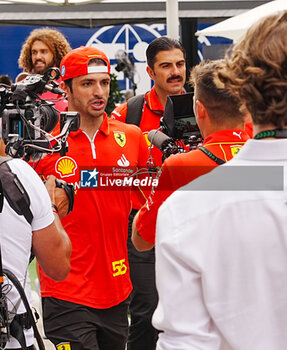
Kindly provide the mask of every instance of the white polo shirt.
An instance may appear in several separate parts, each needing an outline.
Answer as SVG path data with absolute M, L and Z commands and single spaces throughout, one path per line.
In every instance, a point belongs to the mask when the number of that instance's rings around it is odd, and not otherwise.
M 30 208 L 33 214 L 33 218 L 31 226 L 23 216 L 18 215 L 9 205 L 5 198 L 3 209 L 0 215 L 0 235 L 2 262 L 3 267 L 14 273 L 22 285 L 28 293 L 28 298 L 30 298 L 30 287 L 25 285 L 32 242 L 32 231 L 41 229 L 50 225 L 54 221 L 54 216 L 52 211 L 50 198 L 44 185 L 37 174 L 30 166 L 20 159 L 13 159 L 8 162 L 11 169 L 18 177 L 29 195 L 31 204 Z M 22 302 L 19 304 L 19 294 L 11 282 L 6 279 L 4 288 L 8 290 L 10 285 L 11 289 L 7 294 L 8 304 L 8 308 L 10 312 L 22 313 L 27 312 Z M 27 331 L 25 329 L 26 340 L 27 346 L 33 345 L 34 341 L 32 328 Z M 13 337 L 6 347 L 13 348 L 19 348 L 20 344 Z M 15 312 L 15 308 L 18 304 L 19 306 Z
M 234 159 L 174 193 L 160 208 L 158 216 L 156 238 L 156 282 L 159 294 L 159 303 L 153 318 L 153 325 L 164 332 L 159 335 L 157 350 L 218 350 L 282 350 L 286 348 L 287 340 L 287 193 L 286 188 L 287 140 L 249 140 Z M 214 185 L 216 178 L 221 180 L 222 189 L 231 178 L 224 177 L 223 167 L 238 173 L 237 183 L 245 185 L 251 184 L 250 190 L 221 190 L 202 190 L 209 184 Z M 257 184 L 254 178 L 244 178 L 245 169 L 238 166 L 269 166 L 257 175 L 258 183 L 267 185 L 265 190 L 252 190 Z M 282 184 L 272 176 L 273 166 L 284 166 L 285 173 Z M 264 178 L 268 171 L 271 177 Z M 284 189 L 279 189 L 283 183 Z

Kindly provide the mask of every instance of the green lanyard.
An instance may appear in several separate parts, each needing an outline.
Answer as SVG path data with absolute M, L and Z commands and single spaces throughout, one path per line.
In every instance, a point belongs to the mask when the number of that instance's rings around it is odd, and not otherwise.
M 277 138 L 287 138 L 287 129 L 275 129 L 273 130 L 269 130 L 263 131 L 259 133 L 254 136 L 254 139 L 260 139 L 272 137 Z
M 213 160 L 216 164 L 221 165 L 225 163 L 226 162 L 222 159 L 215 156 L 214 154 L 204 147 L 198 147 L 198 149 L 205 153 L 209 158 Z

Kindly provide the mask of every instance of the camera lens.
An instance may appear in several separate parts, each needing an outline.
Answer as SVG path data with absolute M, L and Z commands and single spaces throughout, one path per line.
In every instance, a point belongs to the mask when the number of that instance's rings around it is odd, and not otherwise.
M 41 110 L 40 114 L 41 116 L 40 125 L 41 129 L 45 130 L 46 132 L 50 132 L 54 129 L 57 124 L 59 120 L 59 115 L 58 111 L 54 108 L 50 106 L 41 106 L 40 110 Z

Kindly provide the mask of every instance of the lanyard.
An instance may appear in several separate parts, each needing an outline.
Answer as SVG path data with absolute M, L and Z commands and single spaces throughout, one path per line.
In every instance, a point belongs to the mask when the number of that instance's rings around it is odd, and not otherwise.
M 254 136 L 254 139 L 260 139 L 272 137 L 277 138 L 287 138 L 287 129 L 275 129 L 273 130 L 269 130 L 263 131 L 259 133 Z

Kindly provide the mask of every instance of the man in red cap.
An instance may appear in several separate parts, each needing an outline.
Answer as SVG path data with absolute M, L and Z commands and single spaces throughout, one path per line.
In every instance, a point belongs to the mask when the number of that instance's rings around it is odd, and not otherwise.
M 80 115 L 80 130 L 71 132 L 67 140 L 68 150 L 65 156 L 55 155 L 47 156 L 37 164 L 37 172 L 45 175 L 54 174 L 75 186 L 75 196 L 74 211 L 61 221 L 72 242 L 71 271 L 65 281 L 57 282 L 50 279 L 40 269 L 40 279 L 43 304 L 43 313 L 45 333 L 58 349 L 68 349 L 79 350 L 86 349 L 115 350 L 124 350 L 128 331 L 127 309 L 129 296 L 132 290 L 127 253 L 127 235 L 128 217 L 131 206 L 131 190 L 126 186 L 122 186 L 127 179 L 132 180 L 135 169 L 145 167 L 149 155 L 144 137 L 140 129 L 133 125 L 129 125 L 108 118 L 104 111 L 108 101 L 110 81 L 110 64 L 106 54 L 93 47 L 80 47 L 69 52 L 61 62 L 62 87 L 67 93 L 69 111 L 77 111 Z
M 183 87 L 185 83 L 186 75 L 186 67 L 185 50 L 180 41 L 166 37 L 160 37 L 153 40 L 149 45 L 146 51 L 147 65 L 147 72 L 154 83 L 153 88 L 143 96 L 136 96 L 130 99 L 127 103 L 123 103 L 114 110 L 111 117 L 126 123 L 138 125 L 141 129 L 146 138 L 147 143 L 150 147 L 151 156 L 156 167 L 160 167 L 162 163 L 162 152 L 157 148 L 150 144 L 147 138 L 148 134 L 151 130 L 159 128 L 168 96 L 183 93 Z M 128 247 L 129 260 L 131 269 L 131 279 L 134 287 L 129 308 L 129 312 L 131 317 L 127 350 L 155 350 L 158 332 L 154 328 L 151 323 L 152 315 L 157 305 L 158 299 L 155 283 L 155 259 L 154 250 L 146 252 L 137 252 L 131 241 L 131 225 L 136 212 L 140 209 L 141 205 L 134 200 L 130 217 Z

